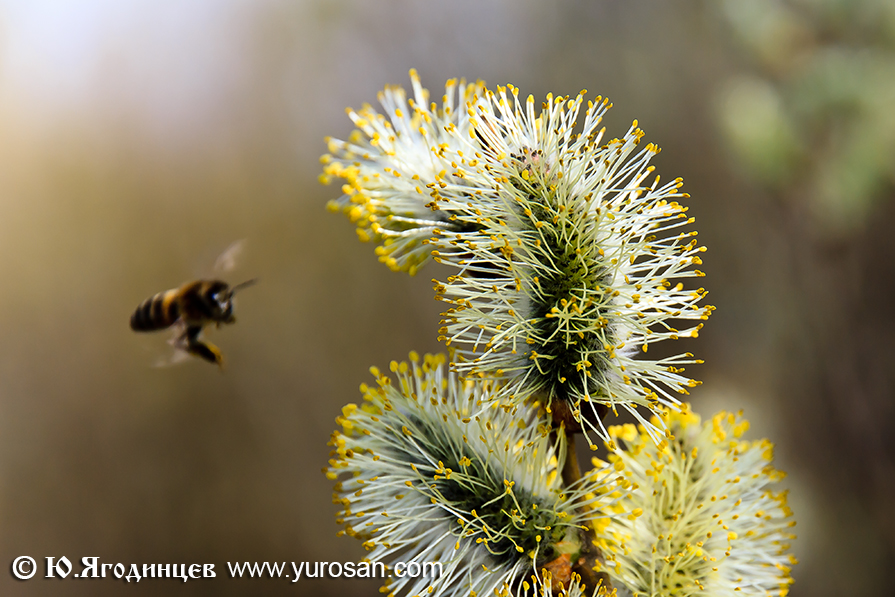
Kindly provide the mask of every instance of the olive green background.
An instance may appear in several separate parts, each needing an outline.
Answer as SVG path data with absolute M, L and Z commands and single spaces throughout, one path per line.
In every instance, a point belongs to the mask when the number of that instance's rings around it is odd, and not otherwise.
M 344 219 L 323 209 L 340 190 L 317 183 L 326 134 L 345 138 L 352 128 L 343 108 L 371 102 L 385 84 L 409 85 L 408 69 L 415 67 L 437 100 L 447 77 L 482 78 L 491 85 L 513 83 L 525 94 L 606 94 L 616 104 L 604 120 L 610 136 L 622 135 L 634 118 L 663 152 L 653 161 L 663 178 L 682 177 L 706 254 L 704 283 L 717 310 L 697 339 L 677 343 L 707 361 L 693 374 L 705 383 L 690 396 L 697 413 L 742 408 L 753 424 L 751 436 L 772 439 L 798 521 L 793 597 L 887 594 L 895 552 L 893 401 L 895 154 L 895 9 L 892 2 L 813 0 L 734 2 L 686 0 L 472 1 L 278 1 L 0 2 L 0 592 L 4 595 L 374 595 L 375 581 L 229 579 L 226 561 L 358 560 L 364 554 L 357 540 L 337 538 L 330 484 L 321 472 L 328 459 L 327 442 L 342 404 L 358 400 L 369 369 L 414 351 L 436 351 L 439 306 L 432 298 L 433 265 L 414 278 L 387 271 Z M 247 239 L 245 258 L 229 282 L 257 276 L 261 282 L 238 297 L 238 324 L 210 333 L 228 360 L 224 373 L 198 360 L 163 369 L 150 366 L 168 350 L 166 334 L 136 335 L 127 327 L 130 313 L 144 297 L 210 272 L 217 253 L 241 238 Z M 98 556 L 103 564 L 215 564 L 215 580 L 14 580 L 8 565 L 19 555 L 42 558 Z

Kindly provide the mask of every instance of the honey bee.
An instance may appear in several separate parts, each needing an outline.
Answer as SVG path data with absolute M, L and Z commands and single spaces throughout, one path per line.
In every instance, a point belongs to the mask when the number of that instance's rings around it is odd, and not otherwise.
M 231 287 L 228 283 L 217 279 L 189 281 L 178 288 L 160 292 L 144 300 L 131 315 L 130 322 L 131 329 L 138 332 L 148 332 L 174 328 L 176 334 L 170 343 L 177 349 L 223 367 L 223 356 L 216 346 L 200 339 L 203 329 L 212 322 L 218 325 L 235 323 L 233 296 L 238 291 L 255 284 L 256 280 L 252 279 Z M 217 260 L 231 260 L 235 250 L 229 250 Z

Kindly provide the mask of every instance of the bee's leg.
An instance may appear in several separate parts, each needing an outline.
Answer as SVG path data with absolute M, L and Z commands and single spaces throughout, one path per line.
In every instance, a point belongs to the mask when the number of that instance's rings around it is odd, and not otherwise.
M 221 352 L 215 345 L 197 340 L 196 340 L 187 345 L 187 352 L 197 356 L 207 361 L 218 365 L 223 369 L 223 358 Z
M 236 319 L 234 315 L 230 314 L 228 318 L 223 320 L 217 320 L 216 322 L 216 326 L 218 329 L 221 327 L 222 323 L 228 324 L 232 324 L 236 322 Z
M 201 332 L 202 326 L 192 326 L 188 328 L 183 337 L 186 341 L 184 349 L 189 353 L 199 357 L 207 361 L 218 365 L 223 369 L 223 358 L 221 352 L 215 345 L 199 340 L 198 336 Z

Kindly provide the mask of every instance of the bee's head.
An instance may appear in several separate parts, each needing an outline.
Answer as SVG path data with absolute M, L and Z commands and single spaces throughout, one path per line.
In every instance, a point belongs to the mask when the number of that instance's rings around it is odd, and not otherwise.
M 233 314 L 233 295 L 241 289 L 252 285 L 257 281 L 253 279 L 231 287 L 224 282 L 218 281 L 214 282 L 210 289 L 209 294 L 213 299 L 214 317 L 215 321 L 223 323 L 235 323 L 235 317 Z
M 233 318 L 232 290 L 227 283 L 220 281 L 213 281 L 204 295 L 208 297 L 211 310 L 212 320 L 222 323 L 231 323 Z

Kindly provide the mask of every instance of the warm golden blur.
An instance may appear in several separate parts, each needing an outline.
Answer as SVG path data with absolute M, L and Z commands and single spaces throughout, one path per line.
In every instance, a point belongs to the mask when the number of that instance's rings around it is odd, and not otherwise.
M 754 437 L 766 436 L 778 445 L 776 466 L 789 472 L 790 502 L 798 521 L 793 596 L 882 595 L 895 559 L 895 407 L 893 402 L 895 239 L 889 229 L 895 216 L 894 3 L 864 0 L 853 14 L 835 2 L 765 0 L 758 16 L 735 9 L 733 1 L 460 1 L 265 0 L 41 3 L 7 0 L 0 10 L 0 403 L 0 595 L 350 595 L 375 594 L 379 583 L 343 580 L 231 580 L 227 561 L 359 560 L 360 542 L 337 538 L 330 484 L 320 472 L 328 457 L 327 441 L 342 404 L 358 400 L 370 366 L 437 349 L 438 310 L 426 270 L 415 278 L 387 271 L 342 217 L 323 208 L 340 190 L 317 184 L 325 135 L 344 137 L 352 130 L 343 108 L 371 102 L 385 83 L 406 84 L 412 66 L 435 95 L 449 76 L 516 84 L 524 94 L 605 94 L 616 104 L 605 119 L 610 136 L 624 133 L 633 118 L 664 151 L 653 161 L 663 178 L 682 176 L 706 255 L 704 284 L 717 310 L 695 343 L 706 362 L 695 375 L 706 382 L 690 396 L 697 412 L 744 408 Z M 260 284 L 238 296 L 237 323 L 209 334 L 226 358 L 226 371 L 196 360 L 162 370 L 151 366 L 169 350 L 166 334 L 138 335 L 129 330 L 128 316 L 144 298 L 210 272 L 217 254 L 242 237 L 248 240 L 244 260 L 228 282 L 257 277 Z M 216 564 L 214 580 L 144 579 L 131 586 L 116 578 L 43 580 L 44 557 L 65 555 L 79 572 L 83 555 L 111 564 Z M 848 72 L 852 39 L 860 39 L 860 73 L 844 91 L 829 84 Z M 26 582 L 14 580 L 9 563 L 23 554 L 38 560 L 38 575 Z

